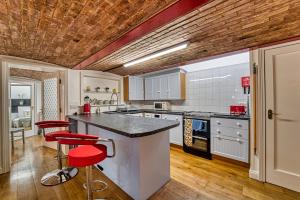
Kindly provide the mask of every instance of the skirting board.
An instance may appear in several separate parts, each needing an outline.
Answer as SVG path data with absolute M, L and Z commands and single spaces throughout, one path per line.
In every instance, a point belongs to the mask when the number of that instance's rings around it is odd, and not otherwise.
M 256 170 L 251 170 L 250 168 L 249 173 L 249 177 L 256 180 L 261 181 L 259 177 L 259 172 Z

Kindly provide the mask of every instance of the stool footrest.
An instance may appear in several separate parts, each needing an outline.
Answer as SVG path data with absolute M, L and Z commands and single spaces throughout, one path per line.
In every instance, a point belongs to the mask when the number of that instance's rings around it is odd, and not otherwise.
M 92 188 L 93 188 L 92 191 L 95 192 L 99 192 L 103 191 L 108 188 L 108 184 L 106 182 L 99 180 L 93 180 L 92 183 L 96 183 L 102 187 L 96 188 L 94 189 L 93 185 Z M 83 184 L 84 189 L 87 189 L 86 183 Z

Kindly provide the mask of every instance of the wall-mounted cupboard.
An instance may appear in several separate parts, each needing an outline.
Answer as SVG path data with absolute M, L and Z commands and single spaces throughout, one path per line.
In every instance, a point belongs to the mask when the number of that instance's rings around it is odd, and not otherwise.
M 155 76 L 147 77 L 145 79 L 145 100 L 184 100 L 186 97 L 186 82 L 185 73 L 181 72 L 174 72 L 172 73 Z
M 137 100 L 144 100 L 144 79 L 143 77 L 135 76 L 126 76 L 128 77 L 124 77 L 123 81 L 124 87 L 124 101 Z
M 185 73 L 181 72 L 173 72 L 171 73 L 141 77 L 143 76 L 130 76 L 124 77 L 124 101 L 137 100 L 184 100 L 186 96 L 186 82 Z

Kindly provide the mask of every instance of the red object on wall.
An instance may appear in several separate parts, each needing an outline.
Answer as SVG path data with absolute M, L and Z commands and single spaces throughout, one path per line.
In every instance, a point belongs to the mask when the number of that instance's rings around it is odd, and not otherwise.
M 241 77 L 241 81 L 242 87 L 246 88 L 244 87 L 250 87 L 250 76 L 244 76 L 246 77 Z
M 141 38 L 142 37 L 169 23 L 176 19 L 189 13 L 201 6 L 205 5 L 210 0 L 180 0 L 175 3 L 159 13 L 155 15 L 149 19 L 125 34 L 115 41 L 109 44 L 101 50 L 96 53 L 80 63 L 73 68 L 78 70 L 83 69 L 89 65 L 103 58 L 116 51 L 122 47 Z
M 242 105 L 234 105 L 230 106 L 230 114 L 235 115 L 242 115 L 246 113 L 246 106 Z

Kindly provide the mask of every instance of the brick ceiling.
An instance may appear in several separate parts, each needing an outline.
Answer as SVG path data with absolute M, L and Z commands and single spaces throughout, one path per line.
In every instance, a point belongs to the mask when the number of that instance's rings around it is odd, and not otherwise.
M 0 54 L 33 59 L 56 64 L 71 68 L 89 56 L 95 53 L 128 31 L 178 0 L 0 0 Z
M 144 73 L 177 66 L 186 62 L 257 46 L 300 36 L 300 0 L 214 0 L 206 5 L 184 16 L 124 47 L 95 63 L 85 68 L 110 72 L 122 75 Z M 47 1 L 47 4 L 27 3 L 33 1 L 24 1 L 20 4 L 18 0 L 0 1 L 0 54 L 12 55 L 40 60 L 65 66 L 72 67 L 89 56 L 98 51 L 124 33 L 175 1 L 166 0 L 127 1 L 123 0 L 75 1 Z M 121 67 L 124 63 L 164 48 L 187 40 L 191 42 L 190 48 L 127 68 Z M 6 18 L 7 9 L 9 11 Z
M 169 24 L 112 54 L 87 68 L 88 69 L 99 69 L 122 75 L 145 73 L 177 66 L 185 62 L 236 51 L 297 36 L 300 36 L 300 0 L 214 0 L 208 4 Z M 122 64 L 134 59 L 158 50 L 187 40 L 192 43 L 187 49 L 151 60 L 128 68 L 120 67 Z

